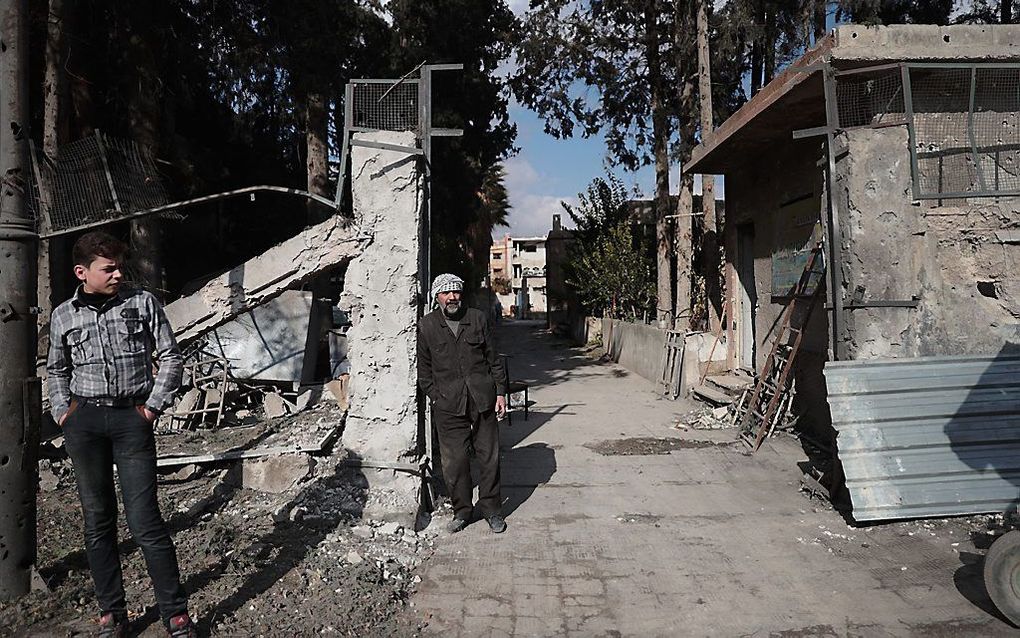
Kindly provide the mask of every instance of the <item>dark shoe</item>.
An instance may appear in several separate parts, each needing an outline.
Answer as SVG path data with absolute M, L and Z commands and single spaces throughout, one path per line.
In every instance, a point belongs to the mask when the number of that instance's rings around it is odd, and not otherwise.
M 187 613 L 183 613 L 170 618 L 168 634 L 170 638 L 198 638 L 198 633 L 194 624 Z
M 447 531 L 452 534 L 458 533 L 464 529 L 468 524 L 468 520 L 462 518 L 454 517 L 447 526 Z
M 122 638 L 127 635 L 128 621 L 126 617 L 120 618 L 116 617 L 114 613 L 109 612 L 100 616 L 99 625 L 97 636 L 108 638 Z
M 496 514 L 486 518 L 490 528 L 493 532 L 498 534 L 506 531 L 507 525 L 502 515 Z

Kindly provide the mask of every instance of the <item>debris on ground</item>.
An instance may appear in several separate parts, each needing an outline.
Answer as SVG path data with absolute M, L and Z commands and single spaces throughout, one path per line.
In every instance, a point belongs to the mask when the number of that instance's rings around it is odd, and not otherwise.
M 700 430 L 727 429 L 736 427 L 732 422 L 732 416 L 727 406 L 713 407 L 702 405 L 678 418 L 674 427 L 685 431 L 689 429 Z
M 160 476 L 159 501 L 175 541 L 192 612 L 202 635 L 260 635 L 269 630 L 275 635 L 355 635 L 394 636 L 417 635 L 421 629 L 409 608 L 409 597 L 419 579 L 413 572 L 431 554 L 440 524 L 418 532 L 395 523 L 361 519 L 361 513 L 369 499 L 361 471 L 345 462 L 347 454 L 339 450 L 315 457 L 295 454 L 262 460 L 193 464 L 168 469 Z M 93 635 L 97 609 L 82 542 L 82 521 L 70 462 L 43 458 L 39 468 L 47 483 L 38 496 L 39 573 L 51 592 L 39 591 L 13 602 L 0 603 L 0 635 Z M 120 522 L 121 556 L 134 636 L 163 636 L 142 554 L 131 540 L 122 516 Z M 257 474 L 272 487 L 244 480 Z

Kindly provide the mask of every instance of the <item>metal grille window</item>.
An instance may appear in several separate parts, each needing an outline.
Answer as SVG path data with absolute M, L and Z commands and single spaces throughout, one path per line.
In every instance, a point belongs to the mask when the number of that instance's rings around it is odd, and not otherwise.
M 840 74 L 836 86 L 836 92 L 840 127 L 845 129 L 870 126 L 905 124 L 905 110 L 901 74 L 898 66 L 885 66 L 878 68 L 872 68 Z
M 351 118 L 351 130 L 419 131 L 419 95 L 418 80 L 405 79 L 401 81 L 393 80 L 368 80 L 362 79 L 351 81 L 351 106 L 349 111 Z
M 986 64 L 918 63 L 886 66 L 838 73 L 836 88 L 839 129 L 904 124 L 908 126 L 914 199 L 1020 195 L 1020 64 Z

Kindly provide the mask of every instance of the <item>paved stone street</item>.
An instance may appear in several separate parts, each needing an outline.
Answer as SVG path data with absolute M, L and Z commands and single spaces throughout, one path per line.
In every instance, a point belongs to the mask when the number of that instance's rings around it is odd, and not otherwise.
M 805 458 L 796 440 L 787 437 L 770 440 L 755 457 L 747 457 L 742 445 L 732 445 L 733 431 L 678 431 L 671 425 L 694 404 L 657 399 L 650 383 L 616 365 L 599 362 L 553 338 L 534 323 L 517 322 L 500 327 L 501 341 L 511 355 L 511 376 L 531 382 L 532 411 L 526 422 L 519 412 L 502 432 L 503 487 L 509 531 L 497 537 L 482 521 L 444 540 L 426 567 L 414 604 L 434 633 L 452 636 L 551 635 L 716 636 L 1011 636 L 1012 630 L 995 614 L 980 585 L 980 558 L 964 520 L 906 522 L 852 529 L 837 512 L 799 492 L 798 461 Z M 587 445 L 637 437 L 675 437 L 723 444 L 650 455 L 601 455 Z

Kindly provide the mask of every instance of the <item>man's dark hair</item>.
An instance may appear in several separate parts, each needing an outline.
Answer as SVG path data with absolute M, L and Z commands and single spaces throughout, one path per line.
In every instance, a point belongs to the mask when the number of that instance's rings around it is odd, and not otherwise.
M 98 257 L 102 257 L 113 260 L 121 261 L 127 252 L 127 247 L 122 241 L 103 231 L 91 231 L 78 238 L 73 247 L 72 254 L 74 265 L 81 265 L 87 267 Z

